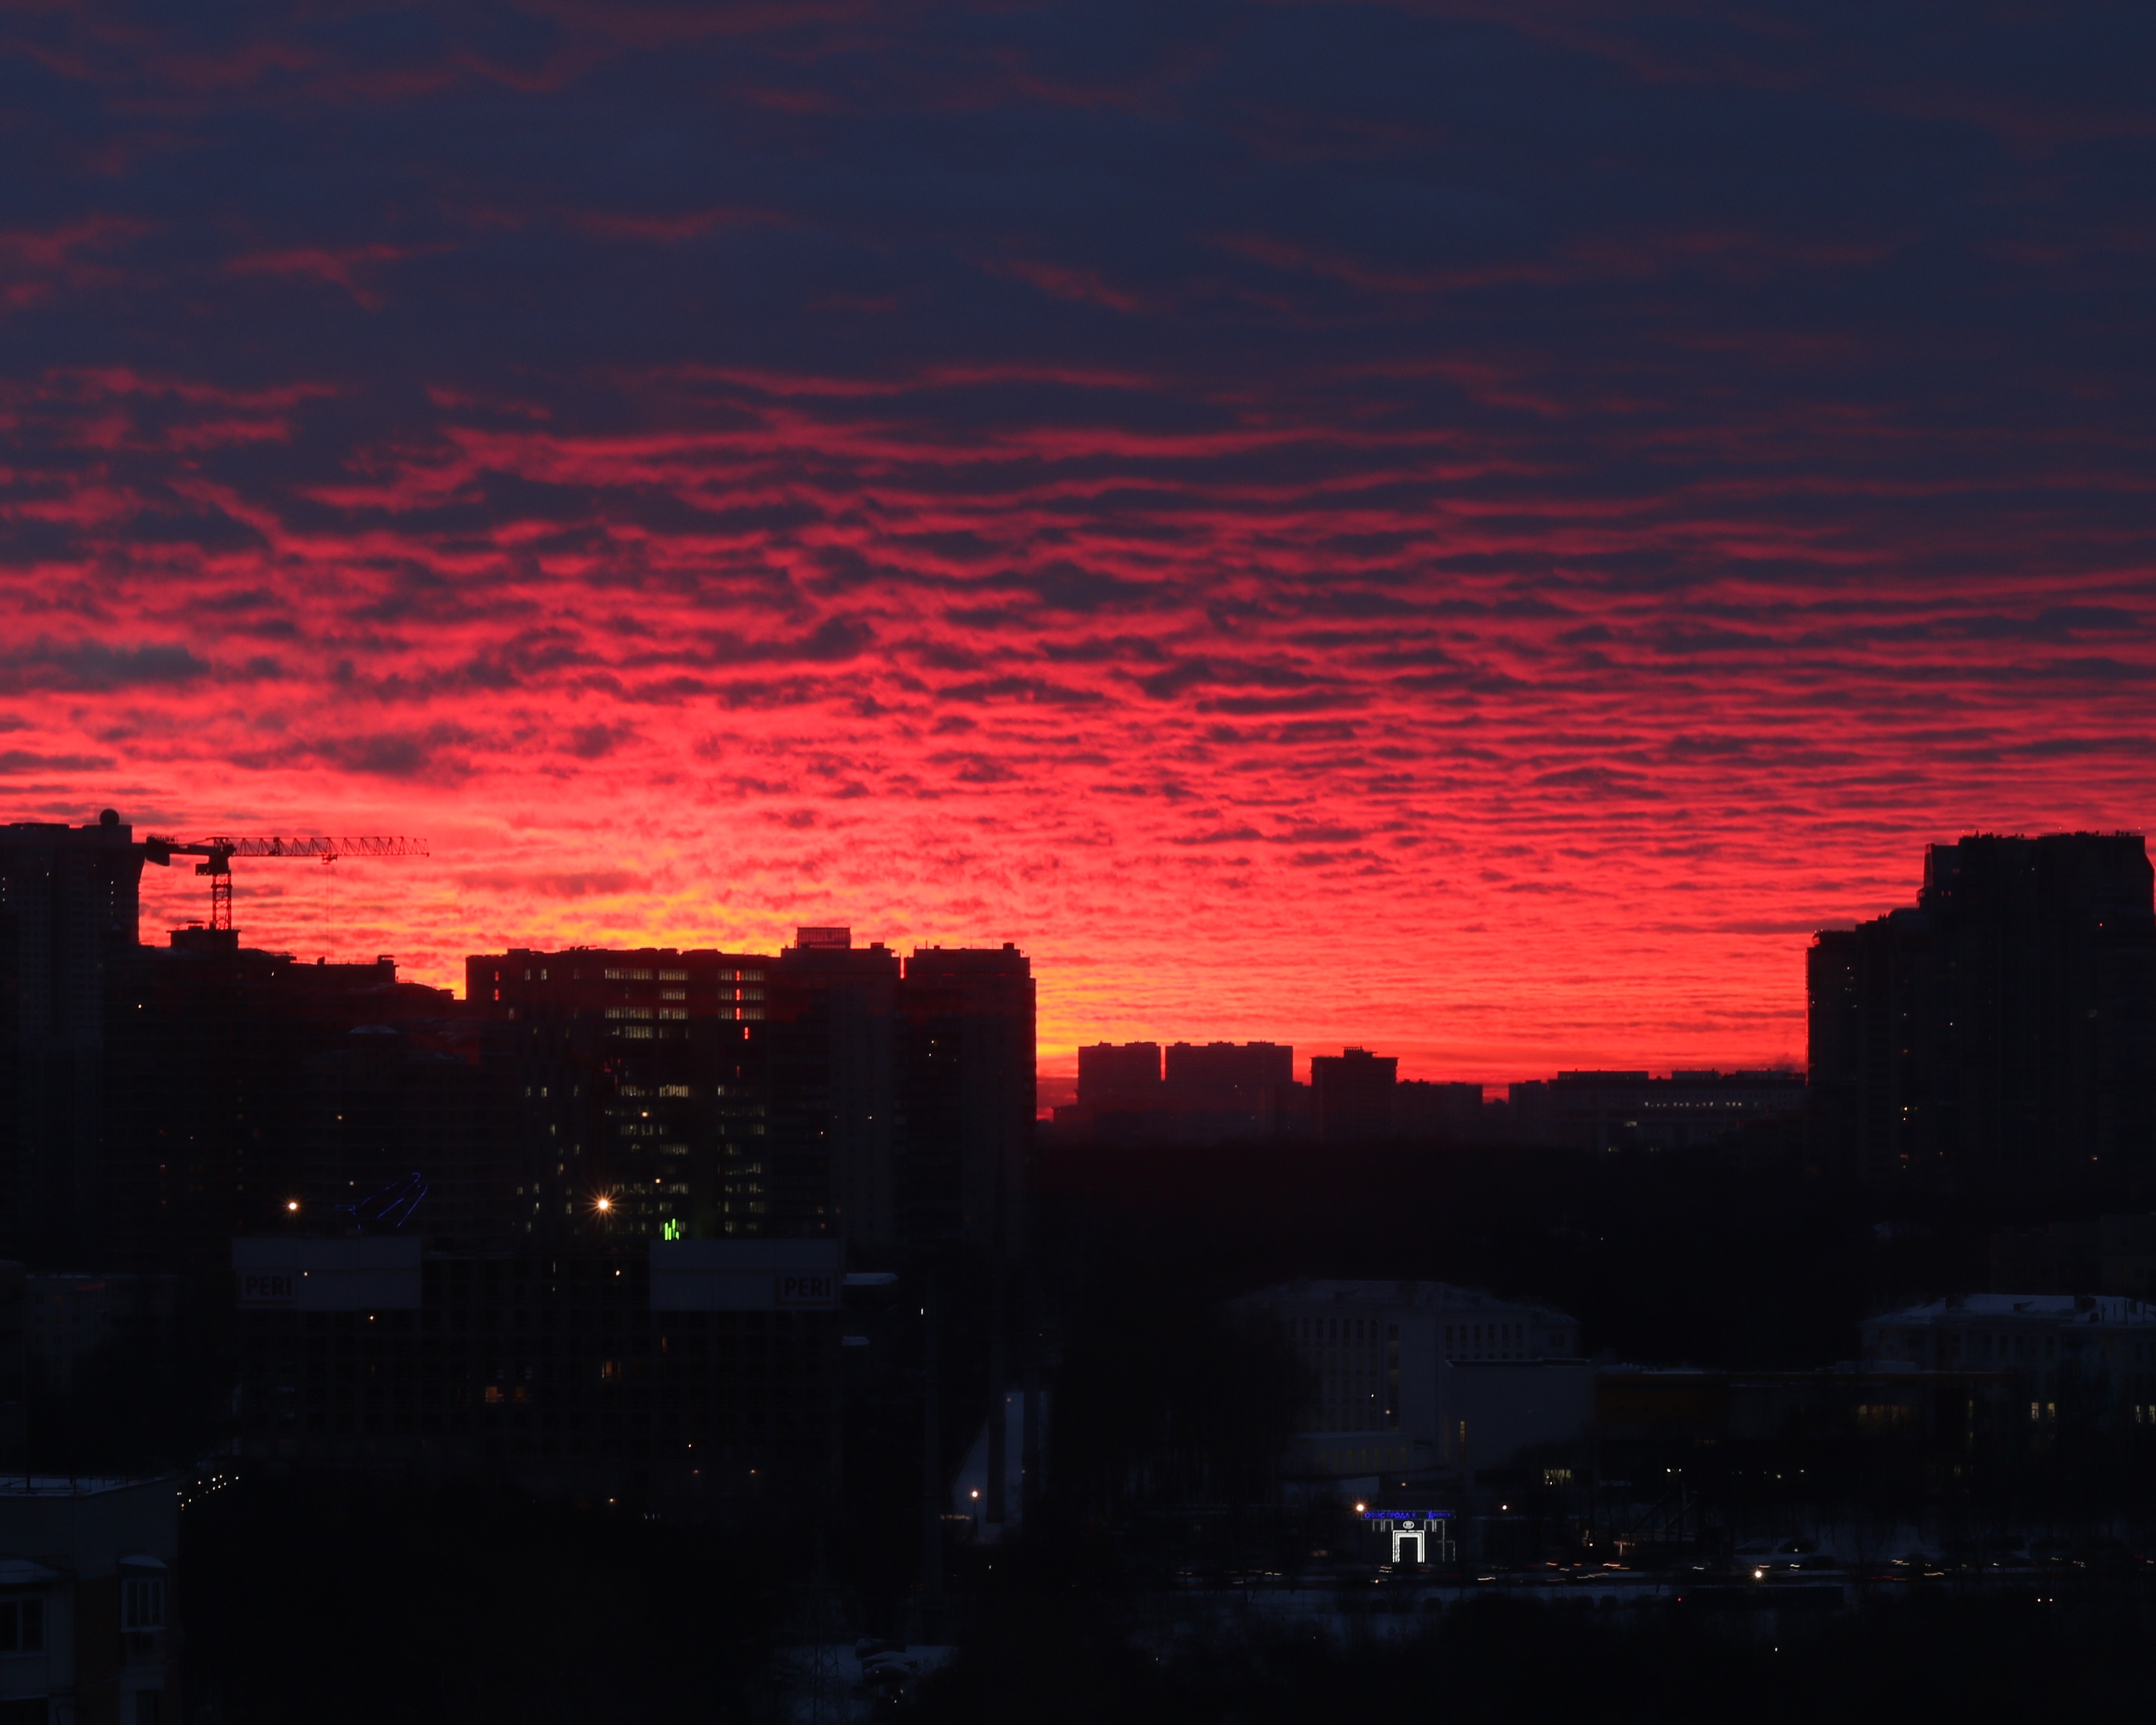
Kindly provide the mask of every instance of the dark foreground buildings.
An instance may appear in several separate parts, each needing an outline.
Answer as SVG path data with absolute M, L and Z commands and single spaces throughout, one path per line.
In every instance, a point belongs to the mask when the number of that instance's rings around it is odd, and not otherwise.
M 244 1460 L 288 1466 L 440 1479 L 487 1476 L 539 1491 L 635 1499 L 694 1517 L 727 1517 L 813 1498 L 829 1483 L 837 1460 L 844 1246 L 839 1240 L 622 1240 L 612 1248 L 482 1253 L 428 1250 L 418 1238 L 267 1238 L 240 1240 L 233 1249 L 239 1308 L 236 1448 Z
M 2156 920 L 2145 841 L 2140 835 L 2071 834 L 2032 839 L 1980 835 L 1928 848 L 1917 906 L 1815 937 L 1807 961 L 1810 1055 L 1815 1129 L 1823 1153 L 1847 1170 L 1868 1177 L 1931 1170 L 1990 1178 L 2061 1173 L 2071 1169 L 2131 1173 L 2156 1163 Z
M 650 1240 L 833 1238 L 873 1256 L 956 1243 L 1005 1259 L 1019 1249 L 1024 1161 L 1034 1114 L 1034 989 L 1028 959 L 1014 948 L 855 947 L 845 929 L 810 928 L 778 954 L 634 950 L 513 951 L 469 960 L 467 998 L 398 979 L 393 960 L 331 964 L 243 946 L 234 930 L 190 926 L 157 947 L 138 942 L 139 878 L 147 848 L 110 812 L 93 825 L 0 827 L 0 1254 L 34 1270 L 223 1276 L 235 1235 L 414 1234 L 450 1250 L 549 1250 Z
M 776 954 L 662 949 L 511 951 L 469 960 L 467 999 L 399 979 L 393 959 L 334 965 L 244 946 L 233 929 L 190 926 L 156 947 L 138 941 L 140 870 L 166 857 L 110 813 L 91 825 L 0 828 L 0 1260 L 27 1266 L 37 1304 L 38 1392 L 66 1402 L 105 1392 L 121 1353 L 195 1374 L 249 1457 L 290 1464 L 508 1473 L 536 1486 L 637 1492 L 726 1513 L 760 1497 L 815 1490 L 834 1430 L 839 1286 L 850 1270 L 880 1284 L 937 1263 L 948 1298 L 1001 1302 L 1019 1254 L 1034 1100 L 1034 989 L 1029 960 L 1014 947 L 893 951 L 819 927 Z M 21 1462 L 21 1368 L 0 1376 L 0 1463 Z M 214 1434 L 190 1425 L 157 1451 L 180 1460 Z M 75 1428 L 47 1418 L 33 1445 Z

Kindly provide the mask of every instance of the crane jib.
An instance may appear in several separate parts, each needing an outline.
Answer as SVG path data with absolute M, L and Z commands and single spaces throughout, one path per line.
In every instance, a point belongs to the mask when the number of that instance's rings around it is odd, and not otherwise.
M 190 842 L 157 834 L 146 834 L 141 846 L 145 861 L 167 867 L 174 855 L 203 858 L 195 872 L 210 877 L 212 897 L 211 929 L 231 929 L 231 860 L 234 858 L 306 858 L 332 863 L 341 857 L 391 858 L 426 857 L 430 855 L 425 840 L 404 837 L 302 837 L 214 835 Z

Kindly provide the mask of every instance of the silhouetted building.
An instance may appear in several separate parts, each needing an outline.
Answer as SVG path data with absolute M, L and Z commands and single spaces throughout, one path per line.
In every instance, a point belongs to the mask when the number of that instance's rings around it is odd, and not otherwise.
M 398 980 L 392 958 L 366 964 L 300 963 L 290 955 L 240 947 L 228 931 L 175 930 L 169 947 L 137 947 L 119 973 L 109 1055 L 111 1085 L 100 1209 L 104 1226 L 95 1255 L 69 1268 L 163 1271 L 221 1271 L 234 1234 L 293 1224 L 296 1201 L 305 1226 L 331 1225 L 320 1206 L 341 1201 L 345 1178 L 321 1159 L 335 1150 L 316 1116 L 318 1086 L 354 1030 L 366 1025 L 398 1031 L 416 1020 L 447 1020 L 459 1010 L 447 992 Z M 431 1149 L 462 1155 L 465 1150 L 438 1137 Z
M 1080 1049 L 1077 1101 L 1055 1110 L 1055 1132 L 1065 1142 L 1126 1146 L 1206 1145 L 1278 1137 L 1280 1118 L 1307 1112 L 1293 1107 L 1293 1049 L 1286 1044 L 1214 1042 L 1198 1045 L 1178 1041 L 1163 1050 L 1158 1044 L 1100 1045 Z M 1284 1095 L 1291 1098 L 1288 1110 L 1281 1106 Z
M 40 1266 L 76 1262 L 99 1235 L 109 1079 L 107 1038 L 114 977 L 136 946 L 142 853 L 115 811 L 106 810 L 95 826 L 20 824 L 0 827 L 0 1254 Z
M 1476 1143 L 1493 1142 L 1481 1084 L 1403 1080 L 1396 1085 L 1394 1094 L 1394 1130 L 1400 1137 L 1449 1143 Z
M 1178 1042 L 1166 1050 L 1165 1100 L 1177 1118 L 1177 1136 L 1181 1142 L 1209 1144 L 1257 1137 L 1262 1134 L 1267 1103 L 1281 1087 L 1293 1083 L 1293 1050 L 1290 1045 L 1261 1042 L 1239 1045 L 1223 1041 L 1200 1045 Z
M 2071 834 L 2031 839 L 1978 835 L 1928 848 L 1919 904 L 1847 931 L 1823 931 L 1808 955 L 1810 1060 L 1817 1101 L 1815 1127 L 1824 1153 L 1866 1175 L 1937 1168 L 1984 1174 L 2102 1167 L 2145 1169 L 2156 1157 L 2156 915 L 2144 839 L 2140 835 Z
M 1312 1061 L 1312 1109 L 1314 1135 L 1320 1143 L 1330 1144 L 1376 1141 L 1391 1137 L 1394 1129 L 1394 1096 L 1398 1064 L 1396 1057 L 1378 1057 L 1360 1048 L 1348 1048 L 1337 1056 L 1314 1056 Z
M 902 1032 L 901 1091 L 905 1127 L 897 1194 L 906 1238 L 916 1245 L 959 1240 L 998 1257 L 1015 1256 L 1023 1249 L 1026 1166 L 1030 1154 L 1037 1097 L 1035 987 L 1027 957 L 1009 942 L 999 948 L 917 947 L 906 961 L 899 999 Z
M 1681 1069 L 1662 1080 L 1642 1071 L 1573 1071 L 1509 1086 L 1511 1128 L 1515 1142 L 1543 1147 L 1605 1151 L 1630 1147 L 1666 1150 L 1722 1144 L 1749 1127 L 1800 1120 L 1807 1096 L 1804 1075 L 1784 1070 L 1733 1071 Z
M 900 1123 L 896 1081 L 899 957 L 879 942 L 857 949 L 843 927 L 799 929 L 795 946 L 781 952 L 774 964 L 762 1059 L 769 1125 L 760 1151 L 737 1151 L 737 1162 L 762 1163 L 762 1212 L 731 1217 L 730 1235 L 792 1238 L 841 1234 L 855 1246 L 888 1250 L 899 1237 L 896 1151 Z M 745 1171 L 728 1178 L 744 1197 L 757 1178 Z
M 1162 1049 L 1157 1042 L 1139 1042 L 1123 1045 L 1096 1045 L 1079 1049 L 1076 1105 L 1098 1112 L 1155 1110 L 1164 1106 Z
M 1267 1099 L 1261 1119 L 1261 1137 L 1297 1142 L 1312 1137 L 1313 1129 L 1312 1086 L 1301 1081 L 1276 1086 Z

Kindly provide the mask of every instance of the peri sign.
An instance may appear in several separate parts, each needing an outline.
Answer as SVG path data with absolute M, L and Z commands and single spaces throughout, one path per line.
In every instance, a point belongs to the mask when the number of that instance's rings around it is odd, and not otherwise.
M 650 1305 L 653 1311 L 834 1311 L 839 1308 L 844 1275 L 844 1245 L 838 1240 L 660 1240 L 650 1242 Z

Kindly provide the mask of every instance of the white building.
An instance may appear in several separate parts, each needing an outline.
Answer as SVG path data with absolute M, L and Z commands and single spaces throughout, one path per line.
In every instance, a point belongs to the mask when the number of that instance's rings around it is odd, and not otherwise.
M 1866 1365 L 1908 1364 L 1929 1371 L 2012 1371 L 2036 1424 L 2056 1421 L 2062 1400 L 2104 1419 L 2156 1426 L 2156 1304 L 2119 1296 L 1975 1294 L 1937 1301 L 1870 1319 L 1860 1326 L 1861 1354 Z
M 69 1725 L 100 1720 L 112 1725 L 169 1725 L 181 1715 L 169 1692 L 174 1667 L 169 1570 L 177 1554 L 177 1490 L 171 1480 L 28 1478 L 0 1477 L 0 1717 Z
M 1578 1357 L 1575 1321 L 1545 1307 L 1502 1301 L 1486 1293 L 1435 1282 L 1304 1281 L 1247 1296 L 1244 1309 L 1268 1311 L 1280 1321 L 1284 1337 L 1312 1373 L 1314 1391 L 1289 1461 L 1291 1472 L 1352 1487 L 1361 1481 L 1424 1475 L 1441 1468 L 1502 1466 L 1524 1445 L 1575 1438 L 1588 1417 L 1592 1400 L 1592 1371 Z

